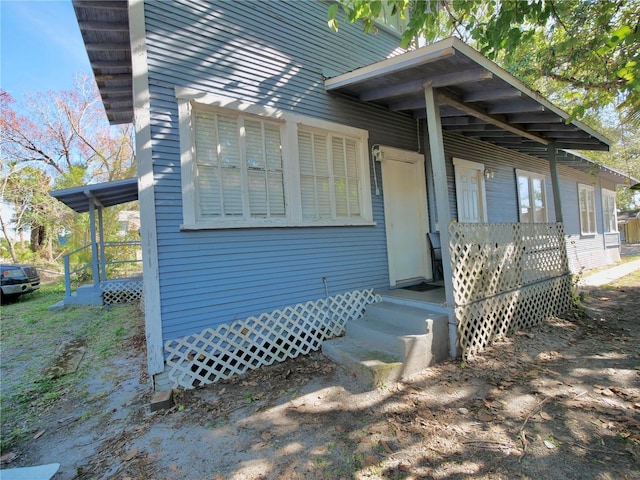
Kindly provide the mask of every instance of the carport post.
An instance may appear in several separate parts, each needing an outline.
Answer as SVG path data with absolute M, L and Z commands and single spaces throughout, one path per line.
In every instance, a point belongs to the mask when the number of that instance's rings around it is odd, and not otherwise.
M 457 321 L 455 317 L 454 306 L 453 285 L 451 265 L 451 257 L 449 248 L 450 242 L 450 235 L 448 229 L 451 219 L 448 195 L 448 185 L 446 173 L 444 145 L 442 131 L 439 106 L 436 93 L 430 81 L 423 86 L 426 105 L 426 118 L 428 130 L 429 143 L 436 201 L 436 207 L 442 248 L 441 250 L 446 303 L 449 310 L 449 353 L 451 357 L 457 357 Z
M 95 206 L 93 198 L 89 198 L 90 231 L 91 239 L 92 265 L 92 269 L 93 283 L 94 287 L 98 287 L 99 283 L 98 277 L 99 275 L 99 266 L 96 239 L 95 212 Z
M 107 281 L 106 270 L 106 262 L 105 247 L 104 236 L 103 215 L 103 211 L 102 207 L 98 207 L 98 219 L 99 223 L 98 227 L 99 241 L 100 261 L 101 275 L 101 281 Z

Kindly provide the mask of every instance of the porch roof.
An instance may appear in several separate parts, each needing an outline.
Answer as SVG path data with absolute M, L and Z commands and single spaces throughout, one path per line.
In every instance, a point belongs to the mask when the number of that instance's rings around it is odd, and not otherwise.
M 589 150 L 608 151 L 611 141 L 578 120 L 569 121 L 570 115 L 459 39 L 451 37 L 430 45 L 327 79 L 325 85 L 327 91 L 341 93 L 383 106 L 392 111 L 409 113 L 418 118 L 426 118 L 424 85 L 430 83 L 437 90 L 443 131 L 475 138 L 516 151 L 548 160 L 548 151 L 551 144 L 555 144 L 557 162 L 580 170 L 592 172 L 596 170 L 599 175 L 618 184 L 624 183 L 628 176 L 608 167 L 604 167 L 568 150 Z
M 121 180 L 51 191 L 50 195 L 57 199 L 78 213 L 85 213 L 89 211 L 91 202 L 98 208 L 104 208 L 129 202 L 138 200 L 138 178 L 130 178 Z

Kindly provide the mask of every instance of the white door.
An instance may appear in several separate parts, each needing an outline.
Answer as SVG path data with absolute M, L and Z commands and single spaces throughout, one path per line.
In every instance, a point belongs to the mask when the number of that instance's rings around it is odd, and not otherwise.
M 484 180 L 484 165 L 455 158 L 453 160 L 455 172 L 456 192 L 458 216 L 458 222 L 463 223 L 485 223 L 487 219 Z
M 412 152 L 382 146 L 382 173 L 388 260 L 391 287 L 431 277 L 431 263 L 426 239 L 428 220 L 424 166 L 424 159 L 422 155 Z

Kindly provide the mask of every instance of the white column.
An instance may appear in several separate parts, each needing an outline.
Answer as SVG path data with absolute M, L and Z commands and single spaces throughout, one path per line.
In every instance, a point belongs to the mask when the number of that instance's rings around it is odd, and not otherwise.
M 552 185 L 555 213 L 556 222 L 561 223 L 563 222 L 561 203 L 559 179 L 557 169 L 556 152 L 555 143 L 551 142 L 548 146 L 548 152 Z

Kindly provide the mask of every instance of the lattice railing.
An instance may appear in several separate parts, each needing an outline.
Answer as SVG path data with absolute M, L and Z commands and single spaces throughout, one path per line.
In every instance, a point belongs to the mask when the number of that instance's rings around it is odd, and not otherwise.
M 143 288 L 143 280 L 139 279 L 123 279 L 119 280 L 111 280 L 101 283 L 100 287 L 103 293 L 103 303 L 106 304 L 133 303 L 141 300 Z
M 319 349 L 323 340 L 343 334 L 346 322 L 363 316 L 365 305 L 381 300 L 372 290 L 355 291 L 292 306 L 266 314 L 207 329 L 198 334 L 167 341 L 165 347 L 168 376 L 176 387 L 192 388 L 199 385 L 212 383 L 251 370 Z
M 562 224 L 464 224 L 452 223 L 449 229 L 451 237 L 450 246 L 454 296 L 460 346 L 464 357 L 472 355 L 480 351 L 494 339 L 515 330 L 529 328 L 549 317 L 566 311 L 571 305 L 571 278 L 569 274 L 564 234 Z

